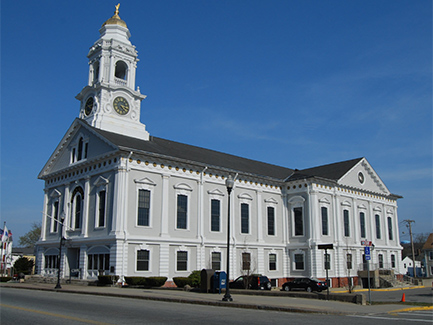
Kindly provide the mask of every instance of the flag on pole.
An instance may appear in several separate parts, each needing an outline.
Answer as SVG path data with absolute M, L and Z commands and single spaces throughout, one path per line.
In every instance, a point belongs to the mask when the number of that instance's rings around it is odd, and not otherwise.
M 9 233 L 8 232 L 6 225 L 5 226 L 3 231 L 3 235 L 1 240 L 3 241 L 1 242 L 6 242 L 8 238 Z
M 12 233 L 10 229 L 8 232 L 9 241 L 13 241 L 12 237 Z
M 2 240 L 4 232 L 3 229 L 0 228 L 0 240 Z

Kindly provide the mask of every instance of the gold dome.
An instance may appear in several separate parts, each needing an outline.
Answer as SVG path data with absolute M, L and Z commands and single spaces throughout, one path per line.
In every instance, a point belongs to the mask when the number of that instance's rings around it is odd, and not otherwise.
M 116 8 L 116 9 L 113 16 L 106 21 L 102 26 L 102 27 L 106 25 L 119 25 L 123 27 L 127 28 L 127 26 L 125 22 L 121 19 L 119 15 L 119 11 L 120 3 L 114 7 Z

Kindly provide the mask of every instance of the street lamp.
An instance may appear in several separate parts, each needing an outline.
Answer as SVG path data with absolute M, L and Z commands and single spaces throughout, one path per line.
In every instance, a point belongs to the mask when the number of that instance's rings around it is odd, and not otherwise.
M 55 289 L 60 289 L 62 288 L 60 284 L 61 263 L 61 250 L 63 243 L 64 238 L 63 235 L 63 227 L 64 217 L 62 217 L 60 223 L 59 227 L 60 239 L 59 251 L 58 260 L 58 270 L 57 283 L 55 287 Z
M 226 263 L 227 268 L 226 289 L 225 295 L 224 296 L 222 300 L 225 301 L 233 301 L 229 291 L 229 282 L 230 276 L 229 278 L 230 262 L 230 196 L 234 185 L 234 181 L 233 176 L 229 175 L 225 182 L 226 184 L 228 195 L 228 211 L 227 216 L 228 214 L 227 223 L 227 265 Z

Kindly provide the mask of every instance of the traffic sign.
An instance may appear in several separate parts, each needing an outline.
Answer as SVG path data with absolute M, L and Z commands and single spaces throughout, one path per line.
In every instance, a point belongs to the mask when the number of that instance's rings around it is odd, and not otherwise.
M 369 245 L 368 247 L 367 245 L 364 249 L 365 256 L 365 260 L 369 261 L 370 259 L 371 261 L 370 249 Z

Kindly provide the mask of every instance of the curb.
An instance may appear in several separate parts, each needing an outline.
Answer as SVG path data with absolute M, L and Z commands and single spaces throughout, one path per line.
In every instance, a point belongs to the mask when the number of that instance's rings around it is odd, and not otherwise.
M 394 314 L 402 312 L 411 311 L 420 311 L 429 310 L 433 310 L 433 306 L 424 306 L 422 307 L 414 307 L 406 308 L 390 311 L 389 310 L 388 314 Z

